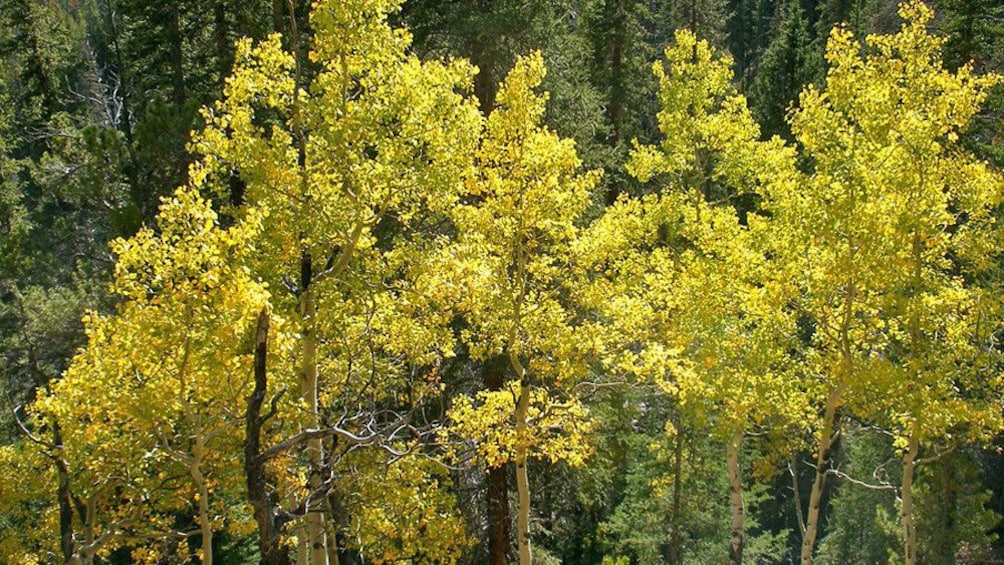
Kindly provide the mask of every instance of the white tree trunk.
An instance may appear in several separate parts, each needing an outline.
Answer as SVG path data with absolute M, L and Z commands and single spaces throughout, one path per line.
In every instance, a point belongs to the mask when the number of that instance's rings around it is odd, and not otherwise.
M 516 473 L 518 496 L 518 509 L 517 532 L 519 552 L 519 565 L 532 565 L 532 554 L 529 530 L 530 502 L 530 494 L 527 467 L 527 450 L 524 444 L 527 432 L 527 416 L 530 392 L 528 384 L 524 380 L 521 385 L 515 416 L 517 441 L 516 456 Z
M 830 393 L 825 409 L 823 427 L 821 431 L 816 460 L 815 476 L 810 497 L 805 531 L 803 537 L 800 561 L 801 565 L 813 565 L 813 552 L 818 531 L 822 494 L 824 486 L 829 454 L 833 442 L 837 406 L 841 392 L 839 389 Z
M 743 437 L 742 432 L 738 430 L 730 440 L 726 448 L 730 490 L 730 504 L 732 517 L 729 552 L 729 565 L 741 565 L 744 543 L 744 522 L 743 485 L 741 469 L 739 458 L 741 450 Z
M 916 423 L 914 423 L 911 430 L 907 451 L 904 455 L 901 502 L 901 518 L 904 536 L 905 565 L 917 565 L 917 549 L 916 526 L 912 508 L 912 487 L 916 461 L 919 450 L 919 441 L 917 435 Z

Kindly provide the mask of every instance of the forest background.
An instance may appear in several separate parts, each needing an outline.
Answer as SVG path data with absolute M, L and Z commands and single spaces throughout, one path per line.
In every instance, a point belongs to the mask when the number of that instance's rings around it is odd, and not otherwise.
M 360 562 L 563 563 L 991 563 L 1004 561 L 1000 294 L 1004 91 L 993 73 L 1004 65 L 1004 7 L 992 0 L 936 0 L 926 9 L 885 0 L 467 0 L 305 2 L 212 0 L 1 0 L 0 10 L 0 369 L 4 398 L 0 422 L 0 561 L 13 563 Z

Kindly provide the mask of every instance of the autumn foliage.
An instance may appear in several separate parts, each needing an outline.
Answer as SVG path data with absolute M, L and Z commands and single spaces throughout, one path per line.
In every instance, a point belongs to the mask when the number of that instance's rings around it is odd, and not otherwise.
M 513 465 L 517 486 L 516 544 L 521 565 L 532 563 L 534 468 L 582 467 L 596 451 L 598 428 L 589 403 L 596 390 L 645 389 L 674 406 L 664 425 L 670 437 L 695 432 L 712 437 L 728 470 L 729 538 L 720 562 L 742 563 L 747 530 L 746 491 L 799 449 L 816 464 L 801 538 L 801 564 L 813 562 L 829 459 L 844 422 L 850 419 L 887 429 L 901 466 L 899 526 L 905 563 L 917 563 L 917 531 L 912 492 L 917 467 L 949 441 L 985 442 L 1003 429 L 1000 284 L 988 283 L 999 264 L 1004 177 L 959 141 L 1000 76 L 941 65 L 943 40 L 927 32 L 933 13 L 917 0 L 903 3 L 899 32 L 859 39 L 839 27 L 828 38 L 826 84 L 806 87 L 788 115 L 793 142 L 763 136 L 732 76 L 733 61 L 688 31 L 679 31 L 656 66 L 659 141 L 634 144 L 624 170 L 652 190 L 602 206 L 595 193 L 602 173 L 584 168 L 574 143 L 543 125 L 548 103 L 544 57 L 537 51 L 520 58 L 500 86 L 492 112 L 485 116 L 473 94 L 477 68 L 462 59 L 420 60 L 410 49 L 410 33 L 387 22 L 400 3 L 392 0 L 321 0 L 312 7 L 310 43 L 276 34 L 258 43 L 241 39 L 222 99 L 202 109 L 204 127 L 190 141 L 195 161 L 184 185 L 162 200 L 155 224 L 113 243 L 115 312 L 85 316 L 87 342 L 65 372 L 26 409 L 23 442 L 0 448 L 0 472 L 18 482 L 0 484 L 0 515 L 14 528 L 0 528 L 0 550 L 10 562 L 96 563 L 114 554 L 147 563 L 213 559 L 214 539 L 257 539 L 266 561 L 333 565 L 350 554 L 370 562 L 454 563 L 477 542 L 456 501 L 463 470 Z M 450 375 L 494 358 L 505 360 L 505 382 L 494 390 L 453 387 Z M 759 460 L 744 461 L 755 436 Z M 267 547 L 264 526 L 275 529 L 275 545 Z

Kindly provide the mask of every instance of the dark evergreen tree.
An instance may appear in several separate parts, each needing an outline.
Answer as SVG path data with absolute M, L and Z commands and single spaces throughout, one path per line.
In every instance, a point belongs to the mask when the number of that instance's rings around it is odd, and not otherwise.
M 821 79 L 821 53 L 809 32 L 808 21 L 799 0 L 789 0 L 784 9 L 784 15 L 778 31 L 760 60 L 755 77 L 749 91 L 750 105 L 761 127 L 762 134 L 765 138 L 777 134 L 790 139 L 790 131 L 786 118 L 792 104 L 797 102 L 799 94 L 806 85 Z
M 886 562 L 890 554 L 898 549 L 896 518 L 896 487 L 899 483 L 897 459 L 887 436 L 877 431 L 849 424 L 845 428 L 834 468 L 840 479 L 831 502 L 825 536 L 820 544 L 818 563 L 826 565 L 851 564 L 866 565 Z
M 775 0 L 730 0 L 728 4 L 728 16 L 726 22 L 726 45 L 734 60 L 734 73 L 739 83 L 740 90 L 746 91 L 752 83 L 757 64 L 772 36 L 772 27 L 774 18 Z

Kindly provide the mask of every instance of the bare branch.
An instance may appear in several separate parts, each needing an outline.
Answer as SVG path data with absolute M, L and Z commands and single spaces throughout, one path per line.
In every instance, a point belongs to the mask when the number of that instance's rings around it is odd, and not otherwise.
M 30 440 L 35 443 L 51 450 L 58 451 L 60 447 L 39 438 L 32 433 L 21 420 L 18 414 L 18 410 L 22 410 L 23 406 L 19 405 L 13 408 L 12 413 L 16 424 L 23 434 Z
M 838 469 L 831 468 L 826 471 L 826 474 L 830 474 L 847 481 L 855 485 L 874 490 L 897 490 L 898 486 L 887 483 L 874 484 L 856 479 Z

